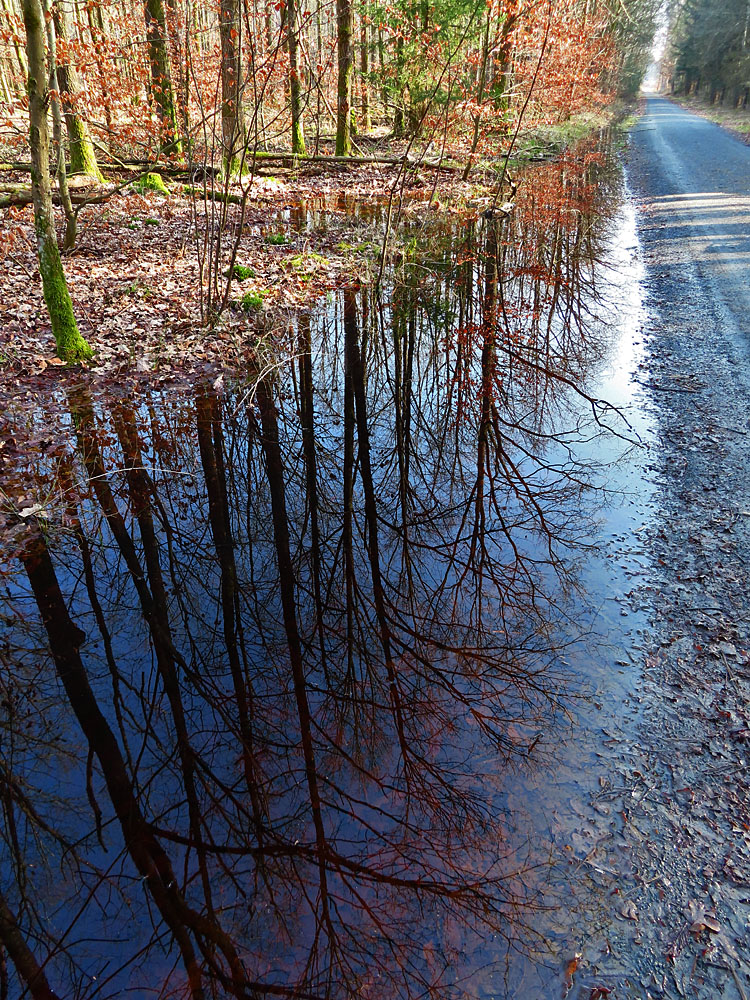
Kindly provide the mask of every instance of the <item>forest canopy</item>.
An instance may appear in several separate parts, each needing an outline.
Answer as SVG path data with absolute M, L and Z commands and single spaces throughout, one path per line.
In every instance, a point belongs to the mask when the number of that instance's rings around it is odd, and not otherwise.
M 662 74 L 669 79 L 673 91 L 688 94 L 705 93 L 710 101 L 730 104 L 736 107 L 746 107 L 750 93 L 750 4 L 745 0 L 726 0 L 720 4 L 712 0 L 684 0 L 673 7 L 670 18 L 669 44 Z
M 72 171 L 96 173 L 95 157 L 157 159 L 160 154 L 223 157 L 235 167 L 246 151 L 319 149 L 321 138 L 335 131 L 337 153 L 351 153 L 352 137 L 381 124 L 397 135 L 447 133 L 456 147 L 469 146 L 478 120 L 480 144 L 492 148 L 505 143 L 523 109 L 527 123 L 565 121 L 582 109 L 606 103 L 616 93 L 636 90 L 648 58 L 657 4 L 652 0 L 625 5 L 576 0 L 525 3 L 521 0 L 400 0 L 396 2 L 296 0 L 263 4 L 255 0 L 146 0 L 146 4 L 129 0 L 46 0 L 46 18 L 55 29 L 46 41 L 56 46 L 57 80 L 66 125 Z M 28 139 L 23 115 L 29 66 L 20 0 L 2 0 L 5 14 L 0 40 L 0 104 L 6 140 L 21 153 Z

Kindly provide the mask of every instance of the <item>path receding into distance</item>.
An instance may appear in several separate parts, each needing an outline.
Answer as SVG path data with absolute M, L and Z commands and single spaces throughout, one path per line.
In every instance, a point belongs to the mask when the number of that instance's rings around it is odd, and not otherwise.
M 655 429 L 655 442 L 644 470 L 655 486 L 653 509 L 645 535 L 653 573 L 639 585 L 651 620 L 650 652 L 643 665 L 642 771 L 648 792 L 628 817 L 643 836 L 644 852 L 631 897 L 637 908 L 639 929 L 624 958 L 626 997 L 750 998 L 750 544 L 750 148 L 721 128 L 663 98 L 648 97 L 645 114 L 632 130 L 627 161 L 645 270 L 646 345 L 638 376 Z
M 650 96 L 647 101 L 647 111 L 634 130 L 633 147 L 642 167 L 638 185 L 647 207 L 651 221 L 640 230 L 647 250 L 658 250 L 659 261 L 671 267 L 695 266 L 708 294 L 721 306 L 728 308 L 740 331 L 750 337 L 750 148 L 719 126 L 685 110 L 667 99 Z

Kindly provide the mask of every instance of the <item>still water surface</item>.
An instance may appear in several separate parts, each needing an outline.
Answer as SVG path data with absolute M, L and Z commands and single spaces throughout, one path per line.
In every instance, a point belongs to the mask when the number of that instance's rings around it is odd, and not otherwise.
M 650 500 L 641 476 L 649 427 L 630 376 L 639 361 L 639 267 L 633 221 L 616 164 L 604 143 L 528 173 L 512 218 L 406 222 L 396 232 L 398 253 L 379 291 L 363 283 L 335 293 L 286 331 L 269 330 L 269 343 L 234 377 L 215 387 L 215 374 L 176 390 L 131 384 L 103 389 L 85 381 L 48 400 L 22 400 L 2 429 L 19 446 L 1 468 L 8 542 L 0 578 L 0 751 L 2 891 L 58 996 L 561 997 L 576 953 L 584 953 L 594 986 L 597 957 L 628 947 L 629 928 L 610 895 L 635 869 L 627 836 L 596 825 L 610 814 L 610 759 L 638 729 L 636 654 L 645 623 L 628 597 L 647 562 L 637 542 Z M 289 224 L 328 225 L 328 209 L 320 205 L 296 208 Z M 354 211 L 370 236 L 382 225 L 383 209 Z M 23 441 L 42 443 L 31 463 Z M 15 516 L 36 503 L 44 516 Z M 22 995 L 9 969 L 10 996 Z

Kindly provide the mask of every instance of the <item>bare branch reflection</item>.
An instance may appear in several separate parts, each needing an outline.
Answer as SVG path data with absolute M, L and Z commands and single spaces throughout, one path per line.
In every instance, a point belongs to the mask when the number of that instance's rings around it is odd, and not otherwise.
M 182 393 L 126 387 L 108 395 L 78 383 L 57 400 L 59 433 L 47 428 L 48 416 L 21 408 L 1 418 L 9 441 L 51 435 L 33 467 L 20 448 L 0 454 L 7 559 L 2 564 L 1 618 L 0 797 L 2 804 L 0 939 L 17 995 L 95 997 L 126 995 L 217 997 L 459 996 L 522 945 L 524 919 L 540 902 L 544 871 L 510 827 L 503 784 L 514 768 L 545 766 L 539 735 L 553 726 L 566 684 L 560 664 L 574 559 L 594 509 L 584 500 L 601 482 L 577 449 L 612 417 L 585 388 L 607 340 L 595 319 L 595 263 L 606 243 L 593 193 L 594 160 L 554 167 L 508 222 L 485 219 L 404 253 L 388 289 L 349 288 L 292 332 L 289 361 L 267 369 L 254 357 L 243 380 L 219 396 L 211 377 Z

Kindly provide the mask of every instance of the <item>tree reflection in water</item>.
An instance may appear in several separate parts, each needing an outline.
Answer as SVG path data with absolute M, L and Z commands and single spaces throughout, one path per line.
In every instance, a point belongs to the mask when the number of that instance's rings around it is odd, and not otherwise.
M 575 448 L 600 430 L 607 408 L 581 394 L 603 351 L 603 334 L 594 321 L 596 260 L 605 241 L 605 185 L 592 203 L 594 161 L 546 168 L 510 223 L 473 224 L 404 258 L 387 296 L 353 287 L 295 330 L 287 362 L 270 370 L 252 362 L 248 382 L 219 395 L 209 379 L 186 391 L 97 393 L 81 382 L 57 400 L 70 437 L 51 435 L 43 458 L 30 468 L 21 447 L 2 464 L 10 555 L 4 565 L 0 766 L 3 817 L 0 939 L 16 970 L 2 969 L 2 986 L 20 995 L 16 975 L 33 997 L 140 995 L 329 997 L 453 995 L 477 987 L 523 940 L 518 928 L 541 898 L 537 860 L 509 830 L 502 790 L 509 768 L 544 765 L 563 680 L 555 654 L 564 638 L 572 559 L 593 509 L 581 500 L 600 481 Z M 40 432 L 41 414 L 20 408 L 6 417 L 5 437 L 18 443 Z M 32 494 L 47 506 L 44 516 L 17 516 Z

